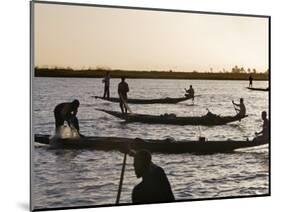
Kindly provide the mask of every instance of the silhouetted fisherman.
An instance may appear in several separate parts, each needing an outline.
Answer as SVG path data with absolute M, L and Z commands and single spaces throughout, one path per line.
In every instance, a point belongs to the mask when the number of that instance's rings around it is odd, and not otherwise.
M 110 73 L 108 72 L 106 72 L 106 74 L 102 82 L 104 83 L 104 93 L 103 98 L 105 98 L 109 99 L 110 97 Z
M 253 79 L 251 75 L 249 77 L 249 87 L 252 88 L 252 85 Z
M 73 126 L 77 131 L 79 135 L 83 137 L 84 136 L 80 134 L 79 122 L 76 116 L 80 103 L 76 98 L 73 102 L 71 102 L 61 103 L 56 106 L 54 110 L 55 122 L 56 129 L 56 133 L 58 133 L 61 126 L 63 126 L 65 121 L 67 122 L 67 123 L 70 127 Z
M 233 100 L 232 102 L 236 111 L 237 111 L 237 116 L 242 117 L 244 117 L 246 114 L 246 108 L 244 104 L 243 98 L 240 98 L 240 104 L 236 104 Z
M 127 106 L 126 108 L 127 100 L 127 94 L 129 91 L 129 87 L 127 83 L 126 81 L 125 83 L 125 77 L 123 77 L 122 76 L 121 81 L 118 86 L 118 92 L 120 100 L 120 107 L 123 115 L 125 110 L 125 114 L 127 114 Z
M 134 167 L 137 178 L 142 178 L 142 182 L 135 186 L 132 193 L 132 203 L 150 203 L 167 202 L 171 202 L 175 200 L 170 184 L 164 170 L 160 167 L 151 162 L 151 155 L 148 151 L 144 150 L 140 150 L 134 154 Z
M 255 132 L 256 137 L 253 140 L 253 141 L 264 140 L 269 138 L 269 120 L 267 119 L 267 115 L 266 111 L 263 111 L 261 114 L 261 115 L 263 122 L 263 127 L 261 131 L 259 132 Z
M 192 86 L 191 84 L 188 90 L 186 89 L 185 88 L 186 93 L 185 96 L 188 97 L 192 97 L 192 101 L 194 101 L 194 96 L 195 92 Z

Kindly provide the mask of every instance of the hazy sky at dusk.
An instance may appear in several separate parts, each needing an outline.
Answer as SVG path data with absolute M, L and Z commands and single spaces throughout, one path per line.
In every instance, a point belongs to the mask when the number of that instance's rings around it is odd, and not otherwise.
M 229 70 L 236 65 L 246 68 L 255 68 L 259 71 L 264 71 L 268 69 L 268 19 L 264 18 L 230 16 L 167 12 L 88 7 L 81 6 L 54 5 L 35 3 L 35 66 L 57 66 L 77 68 L 100 67 L 109 67 L 113 69 L 148 70 L 167 70 L 171 69 L 177 71 L 209 71 L 211 66 L 215 72 L 224 69 Z

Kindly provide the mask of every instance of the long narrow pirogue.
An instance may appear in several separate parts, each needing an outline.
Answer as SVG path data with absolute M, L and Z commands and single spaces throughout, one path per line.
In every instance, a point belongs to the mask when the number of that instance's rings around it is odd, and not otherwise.
M 257 88 L 248 87 L 246 88 L 250 90 L 261 91 L 269 91 L 269 88 Z
M 128 98 L 127 103 L 134 104 L 174 104 L 191 99 L 193 97 L 188 96 L 186 97 L 174 98 L 166 97 L 168 98 L 154 99 L 129 99 Z M 115 97 L 109 98 L 105 98 L 98 96 L 94 96 L 95 98 L 100 99 L 107 101 L 114 102 L 120 102 L 120 99 Z M 198 97 L 200 95 L 198 95 L 194 97 Z
M 242 117 L 242 116 L 235 115 L 237 116 L 220 116 L 213 114 L 209 112 L 206 115 L 202 116 L 182 117 L 178 117 L 172 114 L 162 115 L 158 115 L 136 114 L 129 114 L 125 115 L 120 112 L 101 109 L 95 109 L 101 111 L 116 117 L 124 120 L 127 122 L 138 122 L 150 124 L 160 124 L 181 125 L 202 125 L 206 126 L 223 125 L 231 122 L 238 121 L 242 120 L 243 118 L 247 117 L 247 115 Z
M 107 151 L 112 150 L 120 150 L 124 148 L 128 148 L 129 143 L 131 148 L 136 150 L 140 149 L 144 149 L 148 150 L 152 152 L 156 152 L 169 154 L 184 153 L 210 153 L 233 152 L 235 149 L 253 147 L 269 143 L 267 140 L 253 141 L 235 141 L 231 140 L 223 141 L 190 141 L 184 140 L 180 141 L 162 140 L 154 140 L 150 139 L 146 140 L 129 138 L 115 137 L 83 137 L 85 138 L 69 139 L 59 139 L 54 142 L 50 146 L 54 148 L 65 149 L 86 149 L 103 150 Z M 50 145 L 50 135 L 44 135 L 36 134 L 34 140 L 37 143 Z

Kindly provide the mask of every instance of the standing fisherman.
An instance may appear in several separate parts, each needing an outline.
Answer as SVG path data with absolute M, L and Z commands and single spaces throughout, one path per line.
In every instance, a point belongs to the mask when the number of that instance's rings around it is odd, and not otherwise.
M 127 101 L 127 94 L 129 91 L 129 87 L 127 83 L 126 81 L 125 83 L 125 77 L 123 77 L 122 76 L 121 81 L 118 86 L 118 92 L 120 100 L 119 99 L 120 103 L 120 107 L 123 115 L 124 113 L 124 108 L 125 110 L 125 114 L 127 114 L 127 105 L 126 107 Z
M 105 98 L 109 99 L 110 95 L 110 73 L 107 71 L 105 76 L 102 82 L 104 83 L 104 93 L 103 98 Z
M 253 79 L 251 74 L 249 77 L 249 88 L 252 88 L 252 85 Z

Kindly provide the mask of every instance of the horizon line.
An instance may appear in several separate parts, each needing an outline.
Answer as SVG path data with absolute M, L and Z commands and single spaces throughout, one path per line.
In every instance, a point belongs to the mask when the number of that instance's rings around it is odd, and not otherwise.
M 94 67 L 88 66 L 90 67 L 85 67 L 75 68 L 68 66 L 51 66 L 44 65 L 40 66 L 34 66 L 34 69 L 47 69 L 51 70 L 56 69 L 60 69 L 72 71 L 82 71 L 80 70 L 87 71 L 110 71 L 108 72 L 113 71 L 111 72 L 118 71 L 123 71 L 142 72 L 170 72 L 177 73 L 175 72 L 184 73 L 232 73 L 234 67 L 229 70 L 227 69 L 218 70 L 214 70 L 211 68 L 208 70 L 195 70 L 195 69 L 191 71 L 181 71 L 173 69 L 130 69 L 114 68 L 99 66 Z M 265 74 L 269 72 L 269 69 L 262 71 L 260 71 L 254 68 L 247 68 L 237 66 L 237 67 L 240 71 L 239 73 L 244 73 L 248 74 L 253 73 L 263 73 Z M 243 68 L 244 72 L 240 70 Z M 247 70 L 251 69 L 250 70 L 250 71 Z

